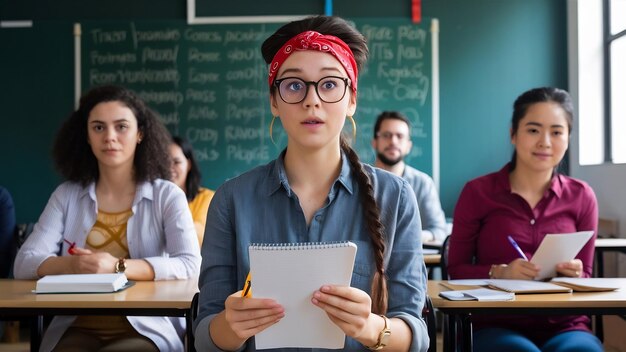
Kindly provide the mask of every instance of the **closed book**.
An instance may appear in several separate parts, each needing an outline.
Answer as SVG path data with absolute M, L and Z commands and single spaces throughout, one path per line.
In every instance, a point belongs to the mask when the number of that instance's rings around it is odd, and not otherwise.
M 38 280 L 36 286 L 35 293 L 106 293 L 115 292 L 128 287 L 129 283 L 124 273 L 116 273 L 114 274 L 76 274 L 54 275 L 48 275 Z

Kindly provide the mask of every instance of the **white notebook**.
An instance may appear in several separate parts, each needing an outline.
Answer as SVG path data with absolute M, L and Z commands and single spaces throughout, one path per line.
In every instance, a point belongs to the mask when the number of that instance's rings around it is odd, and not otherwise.
M 249 247 L 252 294 L 254 298 L 272 298 L 284 307 L 285 315 L 280 321 L 255 336 L 256 349 L 283 348 L 316 348 L 339 349 L 344 347 L 345 335 L 328 317 L 324 311 L 313 304 L 311 300 L 313 293 L 325 284 L 349 286 L 350 285 L 357 248 L 356 244 L 349 242 L 339 242 L 335 243 L 299 243 L 277 244 L 254 244 Z
M 503 291 L 486 288 L 477 288 L 479 289 L 462 290 L 444 291 L 439 293 L 440 296 L 449 300 L 460 301 L 470 300 L 487 301 L 506 301 L 515 300 L 515 294 L 510 292 L 503 292 Z
M 127 287 L 128 281 L 124 273 L 117 273 L 115 274 L 78 274 L 56 275 L 47 275 L 37 281 L 35 292 L 38 293 L 100 293 L 115 292 Z

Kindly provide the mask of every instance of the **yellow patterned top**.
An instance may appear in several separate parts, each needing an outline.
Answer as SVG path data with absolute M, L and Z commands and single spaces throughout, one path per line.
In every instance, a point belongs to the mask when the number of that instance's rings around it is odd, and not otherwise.
M 127 224 L 128 220 L 133 214 L 132 210 L 130 209 L 125 211 L 117 213 L 109 213 L 99 210 L 97 216 L 96 221 L 89 233 L 86 240 L 85 248 L 97 252 L 107 252 L 117 258 L 129 258 L 129 253 L 127 239 Z M 134 329 L 127 320 L 125 316 L 78 316 L 72 326 L 97 335 L 105 339 L 110 338 L 116 338 L 117 336 L 126 334 Z M 111 268 L 112 273 L 115 268 Z
M 199 243 L 201 247 L 202 243 L 204 234 L 204 229 L 206 225 L 207 214 L 210 203 L 214 195 L 215 191 L 205 188 L 200 188 L 198 193 L 194 199 L 189 203 L 189 208 L 191 212 L 193 220 L 195 225 Z

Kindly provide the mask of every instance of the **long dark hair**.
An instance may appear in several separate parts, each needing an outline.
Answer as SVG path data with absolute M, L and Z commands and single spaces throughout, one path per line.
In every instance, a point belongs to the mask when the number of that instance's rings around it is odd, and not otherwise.
M 562 109 L 567 113 L 568 134 L 570 135 L 573 127 L 574 110 L 572 101 L 568 92 L 559 88 L 547 87 L 541 87 L 529 90 L 521 94 L 515 101 L 513 105 L 513 112 L 511 122 L 511 137 L 517 134 L 519 128 L 519 124 L 526 114 L 529 107 L 537 103 L 546 102 L 551 102 L 559 104 Z M 516 151 L 514 150 L 511 158 L 509 171 L 513 171 L 516 166 Z
M 179 136 L 172 136 L 172 142 L 179 146 L 181 149 L 190 166 L 189 172 L 187 174 L 185 184 L 186 196 L 188 201 L 191 201 L 195 198 L 199 191 L 201 179 L 201 173 L 195 159 L 192 146 L 187 140 Z
M 387 310 L 388 300 L 387 286 L 384 269 L 385 238 L 383 225 L 380 219 L 380 211 L 374 196 L 374 190 L 369 176 L 365 171 L 356 153 L 347 142 L 343 134 L 340 138 L 341 149 L 348 158 L 351 168 L 355 172 L 358 184 L 362 194 L 361 201 L 371 241 L 373 245 L 376 264 L 376 271 L 373 278 L 371 290 L 372 306 L 372 312 L 379 314 L 385 314 Z M 368 50 L 365 37 L 344 20 L 338 17 L 328 16 L 314 16 L 286 24 L 280 28 L 262 44 L 262 52 L 265 62 L 269 65 L 277 51 L 290 39 L 298 34 L 312 29 L 322 34 L 333 35 L 344 41 L 350 48 L 354 55 L 358 70 L 361 70 L 368 56 Z M 275 88 L 271 89 L 271 94 L 275 94 Z
M 99 172 L 97 160 L 88 143 L 87 121 L 91 110 L 100 103 L 116 101 L 122 103 L 132 111 L 137 120 L 138 128 L 142 136 L 141 142 L 137 145 L 133 161 L 134 177 L 135 182 L 153 181 L 158 178 L 170 179 L 170 161 L 168 147 L 169 134 L 158 118 L 157 114 L 147 107 L 141 99 L 128 89 L 118 86 L 108 85 L 94 88 L 87 92 L 80 100 L 79 106 L 62 125 L 56 136 L 53 147 L 53 157 L 56 167 L 66 180 L 77 182 L 85 186 L 98 180 Z

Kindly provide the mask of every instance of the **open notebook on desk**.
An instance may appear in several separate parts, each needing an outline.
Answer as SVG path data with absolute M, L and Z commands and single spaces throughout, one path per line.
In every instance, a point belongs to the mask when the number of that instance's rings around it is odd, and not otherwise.
M 487 279 L 452 280 L 440 282 L 444 286 L 456 290 L 465 290 L 484 286 L 514 293 L 566 293 L 574 291 L 577 292 L 599 292 L 616 290 L 620 288 L 618 282 L 609 278 L 579 278 L 557 277 L 548 282 L 528 280 Z

